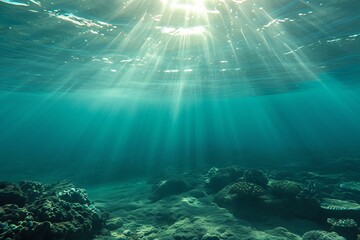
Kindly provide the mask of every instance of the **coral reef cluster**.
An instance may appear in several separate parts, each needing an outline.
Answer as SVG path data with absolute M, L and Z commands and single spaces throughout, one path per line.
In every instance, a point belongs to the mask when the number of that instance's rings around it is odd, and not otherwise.
M 271 188 L 272 194 L 276 195 L 276 196 L 293 198 L 297 196 L 299 194 L 305 189 L 303 185 L 299 183 L 292 181 L 286 180 L 282 180 L 284 181 L 275 181 L 271 184 Z
M 236 181 L 243 175 L 243 171 L 235 167 L 217 168 L 214 167 L 210 169 L 206 175 L 205 186 L 207 189 L 209 193 L 217 192 L 226 186 Z
M 264 194 L 265 194 L 265 190 L 260 186 L 250 182 L 240 181 L 231 186 L 230 189 L 230 193 L 236 194 L 238 197 L 243 198 L 256 198 Z
M 209 193 L 214 195 L 214 202 L 219 206 L 225 208 L 234 215 L 242 219 L 247 219 L 252 221 L 261 219 L 264 221 L 275 216 L 287 219 L 305 219 L 321 225 L 326 226 L 329 231 L 334 231 L 348 239 L 358 239 L 359 229 L 358 224 L 360 221 L 360 204 L 356 203 L 357 196 L 351 193 L 357 191 L 358 182 L 353 181 L 335 185 L 331 176 L 326 177 L 310 172 L 300 172 L 296 174 L 289 172 L 269 171 L 265 172 L 258 169 L 250 169 L 240 170 L 236 167 L 231 171 L 228 166 L 225 172 L 236 172 L 240 174 L 236 177 L 230 180 L 227 175 L 223 174 L 224 170 L 218 169 L 214 172 L 212 168 L 211 179 L 225 178 L 223 181 L 217 180 L 218 182 L 227 183 L 222 189 L 218 190 L 214 187 Z M 335 233 L 319 232 L 312 232 L 304 236 L 307 239 L 343 239 L 342 237 L 332 238 Z M 208 182 L 205 182 L 205 188 L 211 187 Z M 353 199 L 348 200 L 344 200 L 345 197 Z
M 267 177 L 261 170 L 255 169 L 249 169 L 245 171 L 244 172 L 243 177 L 244 181 L 255 184 L 262 187 L 262 188 L 266 188 L 268 184 L 268 180 L 269 181 Z
M 23 181 L 18 184 L 6 182 L 0 182 L 0 239 L 13 240 L 18 240 L 22 239 L 31 240 L 41 240 L 50 239 L 55 240 L 59 239 L 75 240 L 88 239 L 101 232 L 105 225 L 108 213 L 92 205 L 85 190 L 76 187 L 72 184 L 68 182 L 61 182 L 49 185 L 44 185 L 38 182 L 30 181 Z

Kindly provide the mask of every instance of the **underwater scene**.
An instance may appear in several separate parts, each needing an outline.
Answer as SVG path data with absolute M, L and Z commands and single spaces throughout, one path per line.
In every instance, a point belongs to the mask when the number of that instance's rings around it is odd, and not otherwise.
M 0 0 L 0 239 L 9 240 L 360 240 L 360 0 L 53 0 Z

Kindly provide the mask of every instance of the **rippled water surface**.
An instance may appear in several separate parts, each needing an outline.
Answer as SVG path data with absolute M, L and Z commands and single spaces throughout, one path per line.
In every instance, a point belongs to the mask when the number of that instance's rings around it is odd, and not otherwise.
M 224 96 L 257 95 L 301 90 L 322 87 L 330 82 L 339 82 L 346 85 L 357 84 L 359 76 L 360 42 L 360 2 L 356 0 L 307 1 L 283 0 L 272 1 L 264 0 L 113 0 L 102 1 L 90 0 L 61 1 L 35 0 L 26 1 L 0 0 L 0 7 L 0 85 L 0 89 L 8 91 L 53 91 L 102 90 L 121 95 L 128 94 L 154 95 L 159 94 L 182 95 L 220 95 Z

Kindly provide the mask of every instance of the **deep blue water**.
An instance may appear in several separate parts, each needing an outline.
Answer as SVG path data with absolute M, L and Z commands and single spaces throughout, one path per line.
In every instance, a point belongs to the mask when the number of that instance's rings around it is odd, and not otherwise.
M 1 174 L 40 176 L 65 172 L 80 174 L 99 172 L 111 175 L 132 174 L 150 172 L 163 167 L 172 166 L 182 170 L 214 165 L 224 165 L 237 163 L 256 166 L 314 165 L 341 157 L 360 156 L 360 13 L 360 0 L 328 1 L 255 0 L 239 1 L 149 1 L 145 0 L 133 1 L 20 1 L 0 0 L 0 150 Z

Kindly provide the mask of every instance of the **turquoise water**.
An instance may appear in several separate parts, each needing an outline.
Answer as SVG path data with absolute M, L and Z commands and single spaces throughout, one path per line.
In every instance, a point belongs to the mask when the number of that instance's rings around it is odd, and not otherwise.
M 314 165 L 341 157 L 354 157 L 360 155 L 360 90 L 359 86 L 360 60 L 360 2 L 356 0 L 330 1 L 253 0 L 233 1 L 154 1 L 91 1 L 20 1 L 0 0 L 0 174 L 13 177 L 27 175 L 39 178 L 49 175 L 77 174 L 83 176 L 102 173 L 102 177 L 144 174 L 169 166 L 184 170 L 232 164 L 272 167 L 294 165 Z

